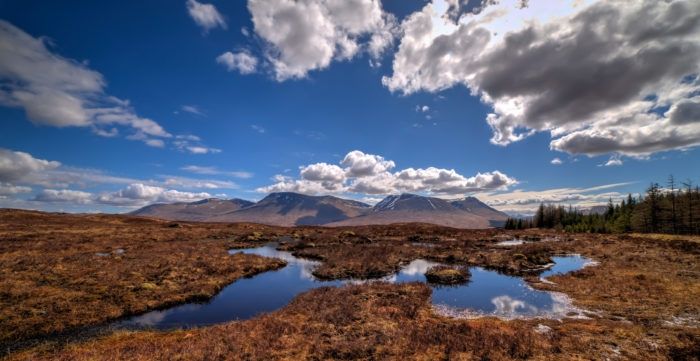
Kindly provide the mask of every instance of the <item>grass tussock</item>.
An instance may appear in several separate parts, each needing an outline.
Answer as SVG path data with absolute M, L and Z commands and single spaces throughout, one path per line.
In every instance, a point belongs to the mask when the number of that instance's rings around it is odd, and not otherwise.
M 465 283 L 469 280 L 470 274 L 468 268 L 464 267 L 440 266 L 434 266 L 427 270 L 425 274 L 426 278 L 429 283 L 447 285 L 453 285 Z

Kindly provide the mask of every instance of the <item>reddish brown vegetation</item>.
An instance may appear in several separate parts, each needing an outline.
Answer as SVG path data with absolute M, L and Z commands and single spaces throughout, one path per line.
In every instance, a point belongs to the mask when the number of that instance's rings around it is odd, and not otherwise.
M 700 350 L 700 242 L 680 238 L 588 235 L 567 235 L 531 230 L 517 234 L 535 239 L 557 236 L 559 241 L 533 243 L 510 247 L 495 247 L 499 230 L 467 231 L 419 224 L 332 229 L 308 227 L 289 229 L 242 224 L 224 225 L 173 223 L 114 216 L 60 216 L 26 212 L 4 212 L 0 217 L 2 317 L 0 330 L 6 335 L 19 330 L 49 330 L 98 321 L 82 309 L 95 308 L 111 318 L 120 313 L 104 312 L 111 309 L 126 310 L 137 305 L 142 309 L 160 306 L 164 301 L 209 296 L 226 283 L 244 274 L 280 265 L 268 260 L 261 269 L 251 265 L 264 261 L 250 256 L 234 261 L 225 248 L 256 245 L 285 235 L 283 246 L 299 255 L 323 260 L 316 274 L 329 278 L 382 276 L 415 258 L 424 258 L 459 265 L 480 265 L 520 275 L 549 262 L 555 254 L 579 253 L 599 261 L 599 265 L 569 274 L 550 278 L 554 285 L 534 281 L 533 286 L 570 294 L 575 304 L 590 311 L 591 320 L 537 320 L 503 321 L 495 319 L 457 320 L 436 315 L 430 307 L 428 287 L 419 284 L 397 285 L 374 284 L 339 288 L 322 288 L 301 295 L 282 310 L 247 321 L 178 332 L 123 332 L 67 345 L 48 343 L 10 356 L 14 359 L 53 359 L 76 360 L 113 359 L 339 359 L 491 359 L 581 359 L 696 360 Z M 30 310 L 49 309 L 57 300 L 64 308 L 53 310 L 55 318 L 33 316 L 23 321 L 12 313 L 32 314 Z M 126 249 L 123 255 L 100 258 L 94 254 L 119 248 Z M 106 280 L 118 285 L 115 292 L 104 286 Z M 83 311 L 89 317 L 77 318 Z
M 135 218 L 108 216 L 59 216 L 35 212 L 11 211 L 0 211 L 0 327 L 0 346 L 10 347 L 18 341 L 100 323 L 126 315 L 197 299 L 207 299 L 218 292 L 222 287 L 236 279 L 283 266 L 282 261 L 247 255 L 228 256 L 226 235 L 245 232 L 245 224 L 230 229 L 221 225 L 214 227 L 192 226 Z
M 320 288 L 301 295 L 282 310 L 250 320 L 193 330 L 164 333 L 152 332 L 122 332 L 97 340 L 71 345 L 59 351 L 43 348 L 17 354 L 12 359 L 93 360 L 168 360 L 185 358 L 189 360 L 237 360 L 368 359 L 407 359 L 430 360 L 443 359 L 486 360 L 541 359 L 555 360 L 623 358 L 645 360 L 665 360 L 672 356 L 687 355 L 697 346 L 697 337 L 672 328 L 652 340 L 640 326 L 618 321 L 601 320 L 585 321 L 503 321 L 491 318 L 472 320 L 453 320 L 434 315 L 429 304 L 430 289 L 422 284 L 372 284 L 339 288 Z

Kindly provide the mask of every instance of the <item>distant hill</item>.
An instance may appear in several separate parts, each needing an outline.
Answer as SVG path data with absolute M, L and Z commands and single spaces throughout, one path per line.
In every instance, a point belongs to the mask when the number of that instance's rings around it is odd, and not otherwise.
M 480 200 L 474 197 L 467 197 L 460 200 L 454 200 L 449 203 L 458 208 L 477 215 L 487 218 L 492 226 L 503 226 L 508 217 L 506 213 L 497 210 L 480 201 Z
M 458 228 L 488 228 L 506 220 L 507 215 L 489 207 L 474 198 L 470 198 L 452 202 L 437 198 L 427 197 L 411 194 L 390 195 L 374 206 L 368 214 L 338 222 L 327 224 L 329 226 L 347 226 L 417 222 L 434 224 Z
M 223 222 L 248 222 L 281 226 L 313 225 L 344 226 L 421 222 L 460 228 L 485 228 L 502 225 L 507 218 L 506 214 L 492 208 L 473 197 L 450 201 L 442 199 L 411 194 L 392 195 L 387 197 L 373 207 L 361 202 L 330 196 L 312 196 L 289 192 L 272 193 L 256 203 L 238 199 L 229 200 L 211 199 L 190 203 L 156 204 L 145 207 L 131 213 L 135 215 L 147 216 L 173 220 Z
M 581 209 L 581 213 L 585 215 L 590 215 L 595 214 L 602 215 L 606 213 L 608 209 L 608 205 L 595 205 L 597 206 L 592 206 L 586 209 Z
M 215 217 L 232 212 L 254 205 L 255 203 L 250 201 L 239 199 L 231 199 L 227 200 L 212 198 L 189 203 L 153 204 L 129 213 L 133 215 L 144 216 L 170 220 L 193 221 L 208 221 Z
M 234 211 L 211 218 L 210 221 L 229 222 L 251 222 L 263 224 L 284 226 L 307 225 L 322 225 L 359 216 L 369 211 L 371 207 L 364 203 L 331 196 L 312 196 L 289 192 L 282 192 L 278 193 L 272 193 L 257 203 L 244 209 Z

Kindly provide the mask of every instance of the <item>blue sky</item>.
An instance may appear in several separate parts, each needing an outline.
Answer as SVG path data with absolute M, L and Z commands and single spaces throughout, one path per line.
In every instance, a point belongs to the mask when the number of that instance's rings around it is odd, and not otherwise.
M 625 8 L 615 3 L 563 7 L 544 15 L 536 4 L 526 9 L 497 5 L 521 22 L 486 23 L 491 39 L 483 43 L 476 23 L 496 8 L 451 7 L 441 2 L 356 0 L 349 19 L 348 10 L 311 0 L 301 5 L 286 0 L 113 2 L 73 1 L 69 3 L 25 0 L 0 2 L 2 24 L 0 62 L 0 206 L 54 210 L 123 212 L 156 201 L 193 200 L 210 196 L 260 199 L 267 191 L 289 190 L 315 194 L 333 194 L 373 202 L 388 194 L 407 191 L 451 198 L 475 195 L 506 211 L 528 213 L 540 200 L 587 206 L 624 194 L 642 192 L 650 181 L 664 182 L 669 174 L 700 183 L 700 120 L 698 116 L 697 43 L 683 55 L 663 59 L 672 70 L 640 80 L 650 70 L 631 66 L 614 69 L 594 58 L 588 63 L 555 58 L 544 73 L 533 49 L 531 64 L 503 55 L 519 46 L 502 39 L 509 33 L 519 35 L 529 30 L 544 42 L 567 42 L 526 27 L 526 19 L 578 35 L 591 7 L 619 13 L 621 23 L 645 13 L 662 22 L 668 5 L 641 3 Z M 666 46 L 699 39 L 696 26 L 686 33 L 646 40 L 629 52 Z M 592 45 L 591 54 L 629 60 L 623 53 L 610 54 L 606 43 Z M 432 31 L 415 35 L 420 16 L 433 16 Z M 63 92 L 79 100 L 76 110 L 63 100 Z M 621 35 L 632 38 L 645 30 L 624 28 Z M 228 63 L 220 57 L 228 51 L 237 60 Z M 372 50 L 373 35 L 385 41 Z M 683 2 L 691 16 L 699 7 Z M 529 71 L 537 81 L 518 75 Z M 581 92 L 566 99 L 572 88 Z M 333 33 L 318 38 L 321 29 Z M 512 76 L 500 69 L 517 69 Z

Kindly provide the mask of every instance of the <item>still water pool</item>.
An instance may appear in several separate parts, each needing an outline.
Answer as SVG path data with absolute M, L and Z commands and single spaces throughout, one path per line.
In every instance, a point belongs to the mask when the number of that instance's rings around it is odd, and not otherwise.
M 340 286 L 351 283 L 384 281 L 389 282 L 426 282 L 424 274 L 427 269 L 439 263 L 418 259 L 404 266 L 395 274 L 376 280 L 364 280 L 320 281 L 311 274 L 319 262 L 294 257 L 291 253 L 277 250 L 273 244 L 262 247 L 229 251 L 233 254 L 239 252 L 283 259 L 288 262 L 287 266 L 278 270 L 265 272 L 250 278 L 239 279 L 226 287 L 207 303 L 192 303 L 147 313 L 120 322 L 115 326 L 132 328 L 146 327 L 159 329 L 180 328 L 209 325 L 234 320 L 247 319 L 259 314 L 273 311 L 283 307 L 297 295 L 311 289 L 324 286 Z M 530 317 L 541 317 L 560 318 L 579 311 L 572 307 L 568 298 L 561 294 L 532 289 L 521 277 L 508 276 L 478 267 L 471 267 L 471 280 L 466 284 L 455 286 L 432 286 L 432 301 L 437 311 L 448 316 L 476 317 L 490 315 L 507 318 Z M 583 268 L 590 260 L 579 256 L 569 256 L 553 257 L 555 264 L 543 273 L 542 277 L 573 271 Z

